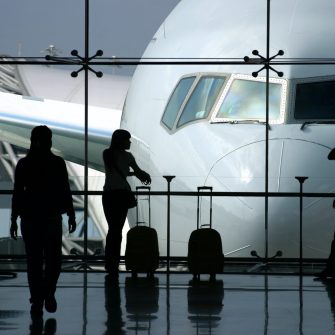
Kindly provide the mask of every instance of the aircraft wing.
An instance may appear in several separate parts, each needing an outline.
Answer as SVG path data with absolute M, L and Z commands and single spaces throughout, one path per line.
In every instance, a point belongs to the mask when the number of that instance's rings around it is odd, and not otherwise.
M 83 104 L 59 101 L 48 99 L 39 99 L 7 93 L 0 93 L 0 140 L 5 141 L 17 146 L 25 148 L 29 148 L 30 144 L 30 133 L 33 127 L 43 124 L 48 126 L 53 132 L 53 152 L 61 156 L 65 159 L 82 165 L 85 161 L 84 152 L 85 111 Z M 121 110 L 94 106 L 89 106 L 88 113 L 88 163 L 89 167 L 102 171 L 103 165 L 101 154 L 104 148 L 108 146 L 110 142 L 111 135 L 115 129 L 120 128 Z

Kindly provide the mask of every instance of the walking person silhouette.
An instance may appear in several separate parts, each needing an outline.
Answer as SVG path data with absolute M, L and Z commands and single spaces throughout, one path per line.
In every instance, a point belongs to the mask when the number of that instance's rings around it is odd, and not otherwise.
M 133 201 L 130 187 L 126 179 L 127 176 L 135 175 L 143 184 L 151 184 L 151 178 L 149 174 L 139 168 L 133 155 L 129 152 L 131 141 L 130 142 L 131 134 L 127 131 L 122 129 L 118 129 L 113 132 L 110 147 L 104 150 L 103 157 L 105 168 L 105 181 L 102 198 L 103 207 L 105 215 L 109 228 L 106 239 L 105 254 L 105 268 L 112 279 L 117 279 L 119 270 L 120 252 L 122 237 L 122 231 L 129 208 L 135 205 Z M 130 167 L 134 171 L 130 173 Z
M 55 297 L 56 286 L 61 270 L 62 224 L 62 214 L 67 212 L 68 218 L 69 233 L 75 232 L 76 226 L 75 214 L 68 179 L 68 175 L 64 159 L 51 153 L 52 139 L 52 131 L 46 126 L 36 126 L 31 133 L 31 144 L 28 154 L 18 161 L 15 171 L 14 189 L 13 193 L 10 234 L 13 239 L 17 238 L 18 229 L 17 218 L 21 217 L 21 232 L 25 245 L 27 260 L 27 273 L 30 292 L 31 312 L 32 319 L 42 317 L 43 313 L 43 304 L 48 312 L 52 313 L 57 310 L 57 303 Z

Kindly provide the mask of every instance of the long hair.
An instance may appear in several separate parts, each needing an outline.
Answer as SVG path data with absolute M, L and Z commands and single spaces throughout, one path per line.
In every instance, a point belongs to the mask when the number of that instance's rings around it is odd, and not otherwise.
M 40 125 L 33 128 L 31 132 L 31 136 L 30 139 L 31 141 L 29 153 L 49 153 L 52 145 L 52 132 L 48 127 L 44 125 Z
M 124 141 L 128 139 L 130 139 L 131 135 L 127 130 L 122 129 L 118 129 L 114 131 L 112 136 L 111 141 L 110 147 L 103 152 L 103 157 L 104 161 L 107 166 L 112 166 L 116 164 L 115 160 L 116 158 L 116 152 L 123 149 L 124 147 Z
M 122 129 L 118 129 L 114 131 L 111 140 L 110 148 L 113 152 L 115 150 L 122 149 L 124 141 L 131 138 L 131 134 L 126 130 Z

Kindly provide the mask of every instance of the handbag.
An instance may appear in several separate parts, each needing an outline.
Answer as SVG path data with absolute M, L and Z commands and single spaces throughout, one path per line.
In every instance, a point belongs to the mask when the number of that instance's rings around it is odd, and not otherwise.
M 137 206 L 137 200 L 131 190 L 125 190 L 125 195 L 124 199 L 125 203 L 126 204 L 128 208 L 133 208 Z

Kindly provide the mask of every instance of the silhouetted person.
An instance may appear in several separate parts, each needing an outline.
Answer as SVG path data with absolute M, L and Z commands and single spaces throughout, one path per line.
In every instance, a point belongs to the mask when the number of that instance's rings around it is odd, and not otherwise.
M 328 277 L 335 278 L 335 231 L 334 234 L 333 240 L 331 244 L 331 249 L 330 254 L 327 260 L 326 267 L 324 270 L 319 273 L 315 274 L 315 276 L 319 278 L 324 279 Z
M 103 207 L 109 228 L 106 239 L 105 256 L 105 269 L 110 275 L 111 279 L 117 279 L 120 256 L 120 252 L 122 237 L 122 231 L 127 214 L 128 209 L 131 205 L 129 203 L 129 193 L 131 190 L 126 178 L 128 176 L 135 175 L 143 184 L 151 184 L 151 179 L 149 174 L 139 168 L 133 155 L 129 152 L 131 142 L 130 141 L 131 136 L 129 132 L 123 129 L 119 129 L 113 132 L 110 147 L 104 150 L 103 157 L 105 168 L 105 181 L 102 198 Z M 134 171 L 130 173 L 130 167 Z
M 68 174 L 64 160 L 51 152 L 52 140 L 52 131 L 46 126 L 36 126 L 31 133 L 31 143 L 29 153 L 17 163 L 15 173 L 14 190 L 12 200 L 11 226 L 10 231 L 12 238 L 17 239 L 17 217 L 21 217 L 21 231 L 25 244 L 27 259 L 27 273 L 30 292 L 31 312 L 31 317 L 41 317 L 43 313 L 43 303 L 47 312 L 55 312 L 57 308 L 57 303 L 54 295 L 61 268 L 62 224 L 62 214 L 67 213 L 68 217 L 69 233 L 73 232 L 76 228 L 75 214 L 68 179 Z
M 335 278 L 335 231 L 334 234 L 333 240 L 331 244 L 331 249 L 330 254 L 327 260 L 326 267 L 324 270 L 319 273 L 315 274 L 316 277 L 323 279 L 329 277 Z M 328 156 L 328 160 L 335 160 L 335 148 L 334 148 L 329 152 Z M 333 207 L 335 210 L 335 199 L 333 203 Z

